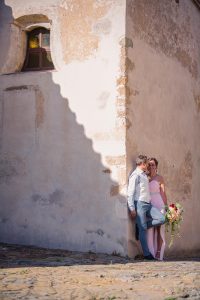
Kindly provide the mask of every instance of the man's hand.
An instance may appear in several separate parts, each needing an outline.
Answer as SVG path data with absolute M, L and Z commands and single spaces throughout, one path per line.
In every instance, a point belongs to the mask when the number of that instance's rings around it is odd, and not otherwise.
M 132 211 L 130 211 L 130 215 L 133 220 L 136 216 L 136 211 L 134 210 Z

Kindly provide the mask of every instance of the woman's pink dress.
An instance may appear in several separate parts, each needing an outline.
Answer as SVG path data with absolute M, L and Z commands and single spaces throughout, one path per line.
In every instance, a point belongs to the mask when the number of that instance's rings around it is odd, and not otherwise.
M 165 205 L 162 199 L 160 192 L 160 185 L 158 181 L 157 180 L 153 180 L 149 182 L 150 193 L 151 197 L 151 205 L 155 207 L 161 211 L 162 211 Z M 147 241 L 149 249 L 149 250 L 154 257 L 156 256 L 157 248 L 157 231 L 156 227 L 153 227 L 147 230 Z M 159 259 L 162 260 L 163 260 L 164 253 L 165 247 L 165 225 L 162 225 L 160 230 L 162 241 L 163 241 L 160 252 L 160 256 Z

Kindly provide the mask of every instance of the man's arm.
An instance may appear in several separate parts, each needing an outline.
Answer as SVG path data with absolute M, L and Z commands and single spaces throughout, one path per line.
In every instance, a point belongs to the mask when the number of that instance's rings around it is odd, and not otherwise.
M 128 205 L 130 212 L 131 216 L 134 217 L 136 216 L 134 201 L 134 196 L 136 184 L 137 174 L 132 174 L 129 178 L 129 180 L 127 192 Z

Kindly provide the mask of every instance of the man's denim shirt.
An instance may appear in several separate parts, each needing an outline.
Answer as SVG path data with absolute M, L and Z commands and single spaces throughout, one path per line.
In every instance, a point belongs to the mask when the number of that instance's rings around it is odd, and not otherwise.
M 147 176 L 144 171 L 137 167 L 131 174 L 129 178 L 128 188 L 127 192 L 128 202 L 128 206 L 131 211 L 134 211 L 135 209 L 134 201 L 143 201 L 149 203 L 150 203 L 150 198 L 151 200 L 149 189 L 149 181 Z

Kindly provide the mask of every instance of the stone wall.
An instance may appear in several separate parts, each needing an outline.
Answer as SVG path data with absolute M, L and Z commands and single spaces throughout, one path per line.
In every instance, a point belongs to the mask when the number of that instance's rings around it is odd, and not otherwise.
M 0 189 L 1 198 L 0 234 L 2 242 L 16 243 L 74 250 L 128 254 L 133 256 L 141 251 L 139 245 L 134 238 L 133 222 L 128 223 L 126 201 L 126 182 L 136 156 L 141 152 L 159 159 L 159 172 L 164 176 L 169 202 L 179 201 L 183 204 L 185 211 L 183 224 L 181 230 L 182 238 L 174 244 L 172 251 L 190 254 L 196 253 L 200 247 L 198 236 L 200 203 L 198 198 L 200 193 L 199 180 L 200 147 L 199 143 L 200 121 L 199 117 L 200 109 L 200 46 L 199 31 L 200 25 L 199 10 L 193 1 L 95 0 L 29 0 L 3 0 L 0 4 L 0 40 L 1 44 L 0 63 Z M 21 72 L 26 52 L 26 32 L 36 26 L 43 26 L 51 30 L 51 53 L 55 70 L 42 72 Z
M 158 159 L 159 163 L 159 172 L 164 178 L 169 203 L 179 201 L 184 207 L 184 221 L 181 228 L 181 239 L 176 240 L 172 248 L 168 250 L 168 254 L 177 252 L 186 253 L 197 253 L 200 248 L 200 241 L 198 236 L 200 204 L 199 200 L 200 190 L 199 180 L 200 156 L 200 108 L 199 104 L 200 94 L 200 38 L 199 34 L 200 22 L 200 12 L 197 6 L 191 1 L 161 1 L 157 0 L 149 1 L 130 1 L 127 4 L 126 31 L 127 38 L 131 41 L 127 50 L 127 60 L 131 69 L 126 68 L 128 73 L 126 98 L 127 118 L 127 172 L 131 171 L 133 159 L 140 153 L 145 153 Z M 129 242 L 130 253 L 137 251 L 137 245 L 132 238 L 131 231 Z
M 2 47 L 0 58 L 1 81 L 0 86 L 1 137 L 0 142 L 0 191 L 1 195 L 0 230 L 1 241 L 6 242 L 85 251 L 127 253 L 127 216 L 126 199 L 123 191 L 126 183 L 125 160 L 124 115 L 116 119 L 121 108 L 115 104 L 123 98 L 116 89 L 117 79 L 123 72 L 120 59 L 121 46 L 120 42 L 125 33 L 125 4 L 123 0 L 111 1 L 90 0 L 86 1 L 49 1 L 22 1 L 9 0 L 1 2 L 1 32 L 0 39 Z M 25 57 L 26 45 L 26 30 L 35 24 L 41 27 L 43 23 L 48 24 L 51 31 L 51 51 L 55 70 L 44 72 L 20 72 Z

